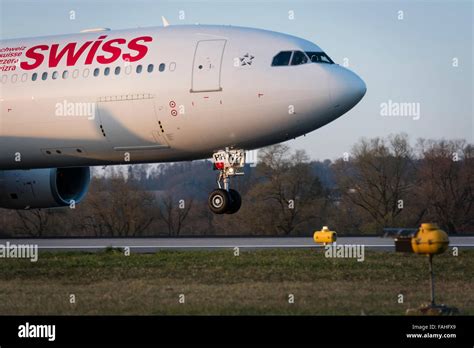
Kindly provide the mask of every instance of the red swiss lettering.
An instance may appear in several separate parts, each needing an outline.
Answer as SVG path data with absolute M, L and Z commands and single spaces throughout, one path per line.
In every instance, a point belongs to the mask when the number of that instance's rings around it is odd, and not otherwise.
M 25 61 L 24 61 L 20 63 L 20 67 L 25 70 L 31 70 L 36 68 L 40 65 L 41 65 L 44 59 L 44 55 L 41 53 L 34 52 L 41 49 L 43 51 L 48 50 L 49 47 L 46 45 L 39 45 L 37 46 L 32 47 L 26 51 L 25 55 L 26 57 L 34 60 L 34 62 L 33 63 L 29 63 Z
M 123 38 L 118 38 L 103 42 L 107 35 L 103 35 L 98 37 L 96 41 L 86 41 L 79 47 L 77 42 L 72 42 L 68 43 L 62 48 L 57 44 L 52 44 L 50 48 L 48 45 L 39 45 L 29 48 L 25 53 L 25 58 L 30 59 L 20 63 L 20 67 L 25 70 L 31 70 L 40 66 L 45 61 L 45 53 L 40 51 L 49 51 L 48 67 L 52 68 L 56 68 L 65 57 L 67 66 L 75 66 L 81 57 L 85 55 L 84 65 L 89 65 L 94 62 L 94 58 L 100 64 L 109 64 L 114 62 L 122 56 L 124 61 L 134 62 L 142 59 L 148 53 L 148 47 L 145 43 L 153 41 L 152 36 L 143 36 L 135 38 L 129 41 L 127 47 L 129 51 L 122 55 L 122 45 L 126 44 L 127 40 Z M 101 50 L 103 54 L 96 56 L 96 55 L 102 45 Z
M 137 54 L 133 56 L 131 54 L 127 53 L 123 55 L 123 59 L 126 61 L 132 62 L 137 61 L 141 59 L 146 55 L 148 51 L 148 46 L 144 45 L 138 43 L 139 41 L 150 42 L 152 41 L 152 37 L 148 36 L 143 36 L 131 40 L 128 45 L 128 48 L 137 52 Z
M 120 56 L 121 52 L 121 48 L 112 45 L 116 43 L 121 44 L 127 43 L 126 42 L 126 40 L 121 38 L 117 38 L 119 39 L 115 39 L 105 42 L 102 48 L 103 51 L 112 55 L 108 58 L 107 58 L 103 55 L 97 56 L 97 62 L 101 64 L 108 64 L 113 62 L 117 60 Z
M 69 43 L 58 53 L 59 44 L 54 44 L 51 46 L 49 60 L 49 67 L 56 67 L 64 55 L 67 53 L 66 64 L 68 66 L 74 66 L 82 54 L 93 41 L 86 41 L 80 48 L 76 53 L 74 53 L 77 43 Z

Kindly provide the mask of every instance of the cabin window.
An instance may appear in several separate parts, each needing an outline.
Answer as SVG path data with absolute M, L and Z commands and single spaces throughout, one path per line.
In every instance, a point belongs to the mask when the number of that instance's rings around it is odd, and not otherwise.
M 162 63 L 159 65 L 159 71 L 162 72 L 164 71 L 166 66 L 164 65 L 166 64 Z
M 56 71 L 55 70 L 52 74 L 52 79 L 55 80 L 58 78 L 58 72 Z
M 104 70 L 104 75 L 107 76 L 108 76 L 110 72 L 110 68 L 108 67 L 107 66 Z
M 62 78 L 65 79 L 69 78 L 68 77 L 68 71 L 66 70 L 64 70 L 62 74 Z
M 142 72 L 142 65 L 138 65 L 136 69 L 136 73 L 138 73 L 138 74 Z
M 17 74 L 13 74 L 15 75 L 12 75 L 11 80 L 12 83 L 16 83 L 18 79 L 18 75 Z
M 149 64 L 147 68 L 147 70 L 149 73 L 153 72 L 154 67 L 153 64 Z
M 94 78 L 95 77 L 99 76 L 100 72 L 100 69 L 99 68 L 95 68 L 93 74 Z
M 86 68 L 83 72 L 83 77 L 86 78 L 89 76 L 90 70 Z
M 114 75 L 119 75 L 121 70 L 121 69 L 118 65 L 115 69 L 114 73 L 116 74 Z
M 38 73 L 33 73 L 32 76 L 32 81 L 36 81 L 38 75 L 36 74 Z
M 292 53 L 292 51 L 283 51 L 279 53 L 273 58 L 272 65 L 273 66 L 285 66 L 289 65 L 290 60 Z
M 43 72 L 42 76 L 42 80 L 46 80 L 48 75 L 48 73 L 47 72 Z

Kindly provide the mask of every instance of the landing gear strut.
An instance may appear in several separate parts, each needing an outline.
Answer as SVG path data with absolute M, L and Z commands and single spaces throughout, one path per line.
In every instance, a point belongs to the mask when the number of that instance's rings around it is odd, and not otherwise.
M 245 151 L 241 149 L 235 150 L 226 148 L 226 150 L 221 150 L 214 153 L 212 158 L 214 169 L 219 171 L 217 182 L 219 188 L 211 192 L 208 202 L 211 211 L 217 214 L 224 214 L 222 213 L 232 214 L 236 213 L 241 207 L 241 196 L 236 190 L 230 189 L 230 177 L 244 175 L 244 171 L 241 171 L 245 164 Z

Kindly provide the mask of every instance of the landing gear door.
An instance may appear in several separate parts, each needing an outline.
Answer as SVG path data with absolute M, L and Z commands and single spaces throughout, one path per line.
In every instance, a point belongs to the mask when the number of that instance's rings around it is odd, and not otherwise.
M 222 59 L 225 46 L 227 40 L 204 40 L 197 43 L 193 64 L 191 92 L 201 92 L 220 91 L 222 90 L 221 83 L 221 71 Z

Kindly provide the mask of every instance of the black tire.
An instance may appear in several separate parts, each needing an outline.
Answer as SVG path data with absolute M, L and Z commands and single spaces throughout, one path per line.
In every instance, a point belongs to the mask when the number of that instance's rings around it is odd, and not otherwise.
M 222 214 L 228 211 L 231 201 L 229 194 L 226 190 L 222 189 L 217 189 L 213 191 L 212 191 L 210 195 L 209 194 L 208 204 L 211 211 L 216 214 Z
M 241 204 L 242 203 L 240 194 L 235 190 L 231 189 L 229 189 L 229 194 L 231 201 L 229 209 L 225 212 L 228 214 L 233 214 L 239 211 Z

